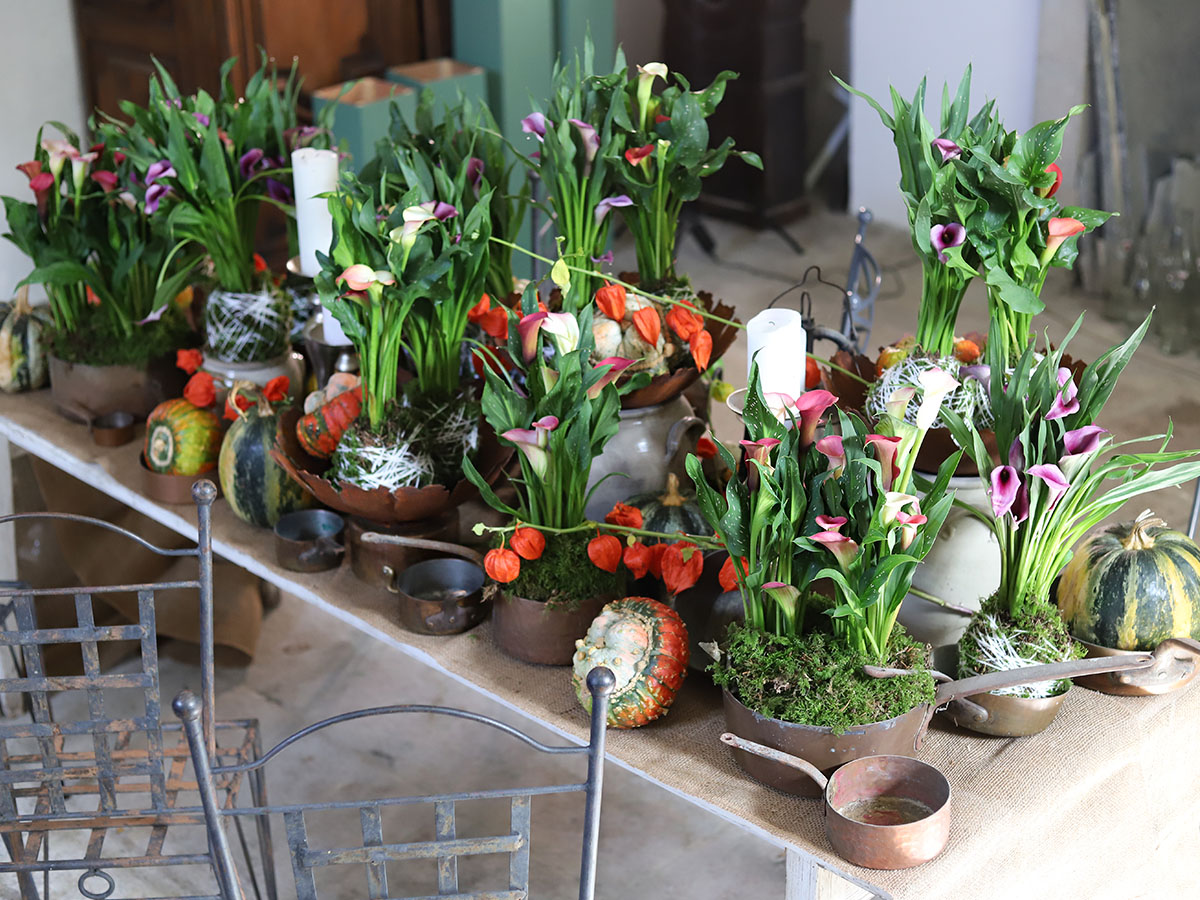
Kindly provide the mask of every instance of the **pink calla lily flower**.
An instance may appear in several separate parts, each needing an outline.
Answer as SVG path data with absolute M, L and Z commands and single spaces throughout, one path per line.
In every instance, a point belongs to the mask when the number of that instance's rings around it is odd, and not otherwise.
M 966 241 L 966 230 L 964 226 L 958 223 L 952 222 L 932 226 L 930 233 L 930 241 L 937 253 L 937 257 L 940 262 L 945 263 L 949 260 L 944 251 L 950 248 L 960 246 Z
M 37 175 L 43 172 L 41 164 L 38 160 L 32 160 L 24 163 L 18 164 L 15 168 L 22 172 L 31 180 Z
M 605 387 L 612 382 L 627 368 L 634 363 L 634 360 L 620 357 L 609 357 L 602 360 L 593 367 L 594 372 L 600 370 L 607 366 L 608 368 L 596 383 L 587 389 L 587 395 L 591 400 L 599 397 Z
M 1043 266 L 1050 262 L 1061 245 L 1069 238 L 1085 231 L 1086 227 L 1083 223 L 1076 219 L 1067 217 L 1051 218 L 1048 223 L 1048 230 L 1045 249 L 1042 254 L 1040 260 Z
M 585 158 L 590 167 L 600 147 L 600 143 L 595 128 L 583 120 L 572 118 L 567 120 L 577 130 L 582 140 L 585 152 Z
M 912 513 L 920 513 L 919 497 L 910 494 L 892 491 L 886 491 L 884 497 L 884 503 L 881 518 L 882 524 L 886 526 L 896 521 L 899 513 L 911 504 L 913 506 Z
M 863 444 L 872 449 L 879 464 L 881 471 L 882 489 L 886 492 L 891 490 L 896 477 L 901 473 L 897 456 L 902 441 L 900 437 L 875 434 L 868 434 Z
M 844 449 L 843 440 L 840 435 L 826 435 L 816 442 L 816 449 L 828 458 L 828 470 L 833 472 L 835 478 L 840 476 L 844 468 L 846 459 Z
M 904 422 L 907 411 L 908 405 L 916 395 L 916 388 L 912 386 L 905 386 L 894 391 L 886 402 L 886 410 L 888 415 L 899 422 Z
M 109 194 L 116 189 L 118 182 L 118 175 L 114 172 L 102 170 L 91 173 L 91 179 L 102 188 L 105 194 Z
M 55 180 L 59 177 L 66 160 L 76 158 L 80 153 L 69 141 L 62 139 L 44 139 L 41 143 L 42 148 L 48 155 L 48 161 L 49 169 Z
M 1046 511 L 1053 510 L 1063 495 L 1070 488 L 1070 484 L 1065 475 L 1056 464 L 1040 464 L 1029 467 L 1028 474 L 1038 478 L 1047 486 L 1049 501 Z
M 622 194 L 602 199 L 596 206 L 594 213 L 595 223 L 600 224 L 612 209 L 622 207 L 628 207 L 634 205 L 633 199 L 626 195 Z
M 801 421 L 800 428 L 801 446 L 804 450 L 816 441 L 816 431 L 819 425 L 821 417 L 828 408 L 832 406 L 838 401 L 838 397 L 829 391 L 821 389 L 805 392 L 796 402 L 796 408 Z
M 376 279 L 376 273 L 366 264 L 356 264 L 350 266 L 341 273 L 337 280 L 345 282 L 350 291 L 366 291 Z
M 466 176 L 467 180 L 477 192 L 484 172 L 485 164 L 481 158 L 472 156 L 468 158 L 466 166 Z
M 953 140 L 942 138 L 931 141 L 932 147 L 940 153 L 943 164 L 952 159 L 959 158 L 962 153 L 962 149 Z
M 548 470 L 549 456 L 546 449 L 549 442 L 549 433 L 558 427 L 559 421 L 555 416 L 546 416 L 534 422 L 532 429 L 511 429 L 501 434 L 500 437 L 516 445 L 522 452 L 539 478 L 544 478 Z
M 1065 367 L 1060 367 L 1057 374 L 1057 379 L 1060 390 L 1049 411 L 1043 417 L 1048 420 L 1062 418 L 1078 411 L 1080 406 L 1077 396 L 1077 389 L 1073 380 L 1071 371 Z
M 771 438 L 763 438 L 756 441 L 742 440 L 740 444 L 746 454 L 747 470 L 747 488 L 751 491 L 756 489 L 759 482 L 760 470 L 769 473 L 773 472 L 773 468 L 770 464 L 770 452 L 782 442 L 777 439 Z
M 1051 163 L 1044 171 L 1054 175 L 1054 179 L 1051 185 L 1045 188 L 1039 188 L 1035 189 L 1035 193 L 1045 198 L 1050 198 L 1055 194 L 1061 185 L 1063 178 L 1063 173 L 1060 167 L 1055 163 Z
M 443 221 L 458 216 L 458 209 L 451 204 L 440 201 L 431 200 L 419 204 L 420 208 L 426 211 L 435 219 L 439 221 Z
M 836 516 L 818 515 L 815 518 L 815 523 L 825 531 L 830 532 L 839 532 L 841 527 L 843 527 L 848 521 L 847 517 L 841 516 Z
M 790 418 L 799 418 L 797 399 L 788 394 L 780 392 L 768 392 L 763 395 L 768 408 L 778 420 L 785 423 L 790 429 L 791 425 Z
M 835 556 L 839 567 L 843 572 L 847 572 L 851 563 L 857 555 L 859 550 L 857 543 L 847 536 L 835 531 L 823 531 L 810 536 L 810 540 L 821 544 Z
M 551 336 L 557 352 L 560 356 L 571 352 L 578 347 L 580 336 L 578 320 L 571 313 L 547 313 L 541 325 L 542 329 Z
M 523 358 L 526 363 L 530 362 L 538 355 L 539 341 L 539 333 L 550 313 L 539 311 L 522 317 L 518 322 L 517 327 Z
M 895 521 L 901 525 L 899 545 L 902 551 L 906 551 L 911 545 L 916 536 L 919 526 L 926 524 L 928 520 L 926 516 L 918 512 L 910 514 L 900 510 Z

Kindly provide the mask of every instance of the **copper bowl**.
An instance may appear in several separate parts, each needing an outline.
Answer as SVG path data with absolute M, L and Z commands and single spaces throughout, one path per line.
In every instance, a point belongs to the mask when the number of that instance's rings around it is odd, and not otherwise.
M 343 481 L 334 482 L 323 476 L 330 466 L 329 461 L 315 458 L 303 451 L 295 435 L 295 425 L 301 414 L 299 410 L 293 409 L 282 414 L 276 447 L 270 452 L 273 458 L 320 503 L 346 515 L 357 516 L 377 523 L 392 524 L 432 519 L 478 495 L 477 489 L 464 477 L 451 488 L 436 484 L 420 488 L 375 489 L 367 490 Z M 515 448 L 501 446 L 490 428 L 483 425 L 480 429 L 480 445 L 473 464 L 490 485 L 497 479 Z
M 173 504 L 194 504 L 192 488 L 195 483 L 202 481 L 208 481 L 215 485 L 217 498 L 221 495 L 219 482 L 215 469 L 195 475 L 174 475 L 155 472 L 146 465 L 144 455 L 139 454 L 141 473 L 142 491 L 147 497 L 160 503 Z

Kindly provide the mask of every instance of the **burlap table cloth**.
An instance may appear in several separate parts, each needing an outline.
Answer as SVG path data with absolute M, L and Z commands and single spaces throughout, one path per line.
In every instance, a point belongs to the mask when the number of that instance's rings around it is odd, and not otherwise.
M 954 816 L 949 846 L 937 860 L 906 872 L 879 872 L 851 867 L 835 857 L 824 838 L 819 801 L 791 798 L 759 785 L 742 774 L 718 739 L 723 727 L 719 692 L 702 677 L 691 677 L 666 718 L 640 730 L 609 732 L 610 756 L 663 784 L 816 856 L 902 900 L 1021 900 L 1044 897 L 1114 900 L 1200 896 L 1200 690 L 1193 688 L 1161 697 L 1117 698 L 1075 687 L 1048 731 L 1031 739 L 1001 739 L 978 736 L 935 722 L 919 756 L 947 774 L 952 786 Z M 285 572 L 275 566 L 270 533 L 238 521 L 222 500 L 214 508 L 215 550 L 243 566 L 290 581 L 293 592 L 432 662 L 495 697 L 577 737 L 586 738 L 586 717 L 576 703 L 567 669 L 531 666 L 506 658 L 492 643 L 489 622 L 464 635 L 440 638 L 412 634 L 399 626 L 389 594 L 364 587 L 348 570 L 310 575 Z M 137 445 L 111 449 L 95 448 L 84 429 L 50 415 L 48 396 L 35 394 L 0 399 L 0 430 L 23 447 L 44 439 L 79 461 L 72 473 L 106 489 L 82 467 L 93 464 L 127 488 L 138 489 Z M 193 519 L 187 506 L 174 510 L 186 521 Z M 270 640 L 270 618 L 264 624 L 263 639 Z M 404 685 L 396 686 L 396 699 L 404 700 Z M 719 854 L 718 847 L 696 849 Z

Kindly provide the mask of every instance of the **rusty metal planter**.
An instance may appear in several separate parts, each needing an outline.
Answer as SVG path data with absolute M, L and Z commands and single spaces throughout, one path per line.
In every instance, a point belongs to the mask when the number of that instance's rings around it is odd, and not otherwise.
M 584 637 L 590 624 L 606 603 L 617 598 L 609 596 L 592 597 L 581 601 L 573 608 L 560 605 L 551 606 L 546 603 L 499 592 L 495 599 L 493 616 L 495 641 L 506 654 L 526 662 L 548 665 L 571 665 L 576 646 L 575 641 Z

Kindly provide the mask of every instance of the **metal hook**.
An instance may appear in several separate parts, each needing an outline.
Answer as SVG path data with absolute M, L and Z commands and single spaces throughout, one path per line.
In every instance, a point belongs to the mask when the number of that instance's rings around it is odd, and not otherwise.
M 91 868 L 84 872 L 78 879 L 77 886 L 80 893 L 89 900 L 106 900 L 115 891 L 115 882 L 111 875 L 97 868 Z M 92 892 L 85 887 L 85 881 L 91 878 L 99 878 L 105 882 L 107 886 L 103 892 Z
M 805 270 L 800 281 L 790 286 L 779 294 L 767 304 L 767 308 L 773 308 L 778 301 L 791 292 L 806 285 L 810 274 L 815 271 L 817 283 L 836 289 L 844 296 L 847 288 L 839 284 L 827 280 L 823 277 L 820 266 L 816 264 L 812 264 Z M 806 290 L 802 295 L 801 304 L 804 304 L 806 297 L 811 306 L 811 298 Z

